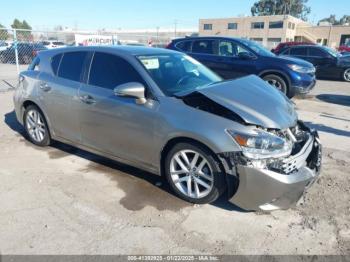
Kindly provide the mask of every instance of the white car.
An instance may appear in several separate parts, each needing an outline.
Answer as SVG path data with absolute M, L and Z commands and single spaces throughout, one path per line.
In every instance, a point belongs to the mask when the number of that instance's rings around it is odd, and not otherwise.
M 0 42 L 0 51 L 3 51 L 10 47 L 10 46 L 7 42 L 1 41 Z
M 47 41 L 43 41 L 42 43 L 46 48 L 50 49 L 59 48 L 66 47 L 66 44 L 60 41 L 54 40 L 51 41 L 51 40 Z

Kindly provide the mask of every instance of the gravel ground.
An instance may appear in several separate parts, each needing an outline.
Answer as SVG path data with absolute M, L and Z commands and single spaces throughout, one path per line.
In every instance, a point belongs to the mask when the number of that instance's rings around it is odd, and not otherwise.
M 12 91 L 0 92 L 0 113 L 2 117 L 0 124 L 0 146 L 1 150 L 0 165 L 0 254 L 217 254 L 266 254 L 271 255 L 302 254 L 306 255 L 313 254 L 321 255 L 350 254 L 350 84 L 333 81 L 319 81 L 313 93 L 305 98 L 295 99 L 300 117 L 309 125 L 319 130 L 324 146 L 324 163 L 322 175 L 318 181 L 308 192 L 298 206 L 290 210 L 267 213 L 245 212 L 223 200 L 212 205 L 194 206 L 181 201 L 171 194 L 161 178 L 133 168 L 125 166 L 63 144 L 43 149 L 35 147 L 24 139 L 22 135 L 23 131 L 15 119 L 12 102 Z

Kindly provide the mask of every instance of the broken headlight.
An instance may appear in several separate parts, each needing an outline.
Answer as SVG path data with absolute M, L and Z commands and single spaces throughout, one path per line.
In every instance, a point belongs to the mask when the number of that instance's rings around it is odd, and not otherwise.
M 288 140 L 275 135 L 265 131 L 259 130 L 254 130 L 254 133 L 242 133 L 231 130 L 227 130 L 230 136 L 241 146 L 243 154 L 248 158 L 253 159 L 258 159 L 277 158 L 286 157 L 290 155 L 293 147 L 292 143 Z

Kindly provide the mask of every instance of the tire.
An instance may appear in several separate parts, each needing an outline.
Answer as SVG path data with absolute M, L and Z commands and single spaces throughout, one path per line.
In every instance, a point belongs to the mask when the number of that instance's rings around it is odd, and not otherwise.
M 167 155 L 165 161 L 165 175 L 168 183 L 175 194 L 180 198 L 188 202 L 195 204 L 206 204 L 211 203 L 218 199 L 224 192 L 226 188 L 225 178 L 225 174 L 222 169 L 214 154 L 205 147 L 196 143 L 179 143 L 172 148 Z M 186 154 L 187 158 L 187 165 L 185 159 L 182 154 Z M 180 165 L 178 161 L 182 163 Z
M 6 60 L 4 55 L 2 53 L 0 56 L 0 62 L 2 63 L 6 63 Z
M 281 77 L 277 75 L 273 74 L 270 74 L 263 77 L 264 82 L 265 81 L 279 90 L 283 93 L 290 98 L 291 98 L 289 93 L 289 89 L 287 84 L 285 80 Z
M 41 147 L 49 146 L 51 143 L 51 138 L 46 119 L 41 111 L 37 106 L 33 105 L 30 105 L 25 109 L 23 121 L 24 119 L 24 126 L 26 135 L 29 140 L 30 141 L 34 144 Z
M 32 58 L 30 56 L 26 55 L 24 55 L 22 59 L 22 64 L 31 64 L 32 60 Z
M 348 68 L 344 70 L 343 75 L 343 80 L 347 82 L 350 82 L 350 68 Z

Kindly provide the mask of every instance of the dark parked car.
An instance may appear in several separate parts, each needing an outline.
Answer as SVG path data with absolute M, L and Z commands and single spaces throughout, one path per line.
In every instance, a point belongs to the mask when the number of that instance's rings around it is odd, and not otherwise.
M 324 78 L 329 78 L 342 79 L 345 81 L 350 82 L 350 55 L 343 55 L 336 51 L 328 47 L 322 46 L 311 46 L 296 46 L 287 48 L 281 51 L 280 55 L 286 56 L 290 56 L 300 58 L 310 62 L 317 68 L 316 73 L 317 77 Z
M 280 52 L 282 49 L 293 46 L 304 45 L 315 45 L 314 43 L 302 42 L 285 42 L 281 43 L 275 48 L 270 51 L 274 53 L 275 53 L 275 54 Z
M 30 64 L 39 51 L 48 49 L 42 44 L 40 43 L 17 43 L 18 57 L 19 63 L 24 64 Z M 12 44 L 8 49 L 0 52 L 0 62 L 3 63 L 16 63 L 15 52 L 15 44 Z
M 222 37 L 195 37 L 189 38 L 177 39 L 170 43 L 168 49 L 178 50 L 186 53 L 207 66 L 225 79 L 232 79 L 252 74 L 258 75 L 267 82 L 286 94 L 290 98 L 299 93 L 307 93 L 314 87 L 316 82 L 315 75 L 315 69 L 313 65 L 305 61 L 299 59 L 279 57 L 255 42 L 243 39 Z

